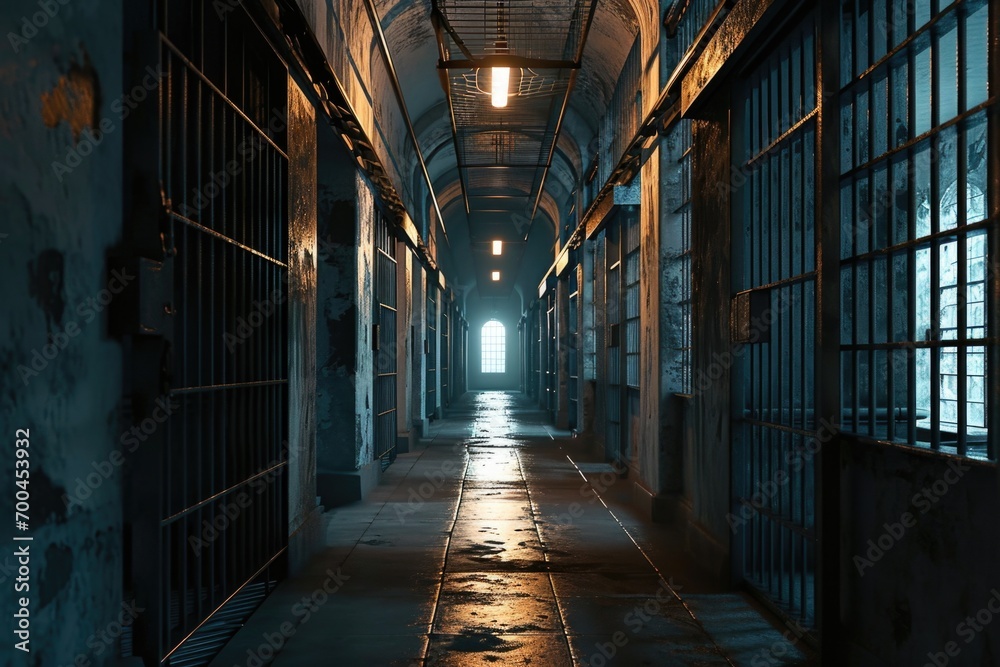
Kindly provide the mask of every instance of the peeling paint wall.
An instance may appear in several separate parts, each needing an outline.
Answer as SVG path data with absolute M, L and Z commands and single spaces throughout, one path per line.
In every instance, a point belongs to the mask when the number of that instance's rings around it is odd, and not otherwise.
M 409 451 L 410 445 L 414 438 L 414 431 L 411 417 L 412 405 L 413 359 L 414 341 L 412 321 L 413 301 L 412 301 L 415 258 L 412 251 L 402 242 L 397 242 L 396 247 L 397 271 L 397 331 L 396 346 L 398 379 L 397 386 L 397 433 L 400 452 Z
M 372 206 L 371 196 L 353 164 L 328 127 L 319 127 L 318 191 L 318 215 L 317 228 L 319 251 L 317 274 L 317 465 L 320 472 L 353 471 L 372 457 L 371 422 L 372 355 L 363 353 L 371 350 L 370 329 L 372 319 L 371 302 L 372 212 L 363 213 L 363 206 Z M 353 438 L 344 438 L 345 432 L 352 433 Z
M 4 506 L 13 510 L 15 429 L 30 429 L 30 537 L 31 654 L 22 663 L 47 667 L 72 663 L 80 655 L 98 667 L 115 663 L 117 641 L 97 652 L 87 638 L 117 620 L 126 592 L 122 590 L 122 471 L 108 461 L 120 447 L 125 422 L 120 413 L 123 371 L 121 346 L 108 335 L 106 302 L 110 299 L 107 257 L 122 235 L 122 126 L 112 104 L 123 88 L 121 2 L 82 0 L 58 5 L 54 17 L 43 14 L 36 3 L 19 2 L 0 11 L 0 80 L 4 89 L 0 106 L 0 199 L 4 213 L 0 222 L 0 256 L 5 294 L 0 326 L 1 410 L 9 457 L 0 474 L 5 493 Z M 15 560 L 9 538 L 0 548 L 1 614 L 9 621 L 13 616 Z M 7 629 L 2 655 L 14 662 L 14 635 Z
M 427 273 L 423 266 L 414 261 L 413 266 L 412 297 L 412 322 L 415 352 L 412 358 L 411 424 L 417 429 L 417 437 L 425 436 L 427 429 L 427 401 L 426 384 L 427 355 L 425 349 L 427 338 L 427 310 L 426 305 Z
M 289 158 L 289 381 L 289 535 L 293 535 L 311 520 L 316 522 L 316 403 L 317 362 L 316 353 L 317 315 L 317 130 L 314 110 L 291 77 L 288 84 L 289 96 L 288 154 Z M 293 565 L 309 557 L 312 546 L 308 543 L 310 536 L 304 536 L 305 545 L 293 539 L 290 544 Z
M 659 309 L 661 303 L 659 286 L 661 271 L 659 259 L 660 235 L 660 187 L 659 150 L 657 146 L 643 166 L 641 173 L 640 241 L 639 270 L 640 279 L 639 290 L 640 333 L 639 350 L 639 436 L 633 447 L 633 459 L 639 470 L 640 482 L 647 490 L 655 494 L 661 492 L 660 463 L 661 406 L 662 402 L 659 371 L 661 350 Z
M 374 263 L 375 201 L 372 186 L 360 173 L 356 172 L 357 203 L 356 212 L 357 236 L 356 241 L 357 259 L 356 292 L 358 296 L 356 330 L 358 349 L 355 381 L 355 412 L 354 419 L 357 449 L 357 457 L 353 465 L 360 468 L 370 463 L 374 457 L 374 359 L 372 338 L 374 319 L 374 286 L 373 281 Z
M 416 161 L 403 117 L 389 81 L 389 77 L 364 0 L 298 0 L 298 4 L 314 32 L 332 68 L 345 90 L 346 96 L 358 117 L 359 123 L 386 169 L 390 180 L 420 229 L 423 215 L 419 203 L 425 199 L 426 186 L 421 180 L 415 183 L 422 190 L 414 192 L 411 171 Z

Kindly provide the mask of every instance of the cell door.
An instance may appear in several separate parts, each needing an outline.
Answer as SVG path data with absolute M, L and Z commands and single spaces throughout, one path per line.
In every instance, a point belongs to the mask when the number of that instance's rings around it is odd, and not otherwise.
M 814 23 L 809 17 L 766 54 L 758 66 L 742 78 L 746 83 L 734 110 L 733 155 L 749 156 L 742 166 L 747 182 L 733 197 L 733 282 L 737 291 L 733 299 L 731 337 L 739 352 L 733 377 L 732 464 L 735 574 L 778 610 L 806 627 L 815 625 L 815 571 L 818 542 L 815 520 L 814 457 L 810 454 L 817 428 L 815 409 L 816 185 L 817 92 Z
M 639 417 L 640 377 L 640 275 L 639 271 L 640 249 L 640 218 L 637 207 L 626 212 L 620 217 L 623 237 L 622 254 L 622 298 L 624 302 L 623 319 L 623 343 L 621 352 L 624 359 L 625 374 L 623 392 L 622 460 L 627 463 L 631 459 L 632 441 Z
M 452 337 L 451 324 L 451 305 L 448 300 L 443 300 L 441 310 L 441 401 L 442 407 L 447 406 L 450 401 L 450 396 L 451 342 Z
M 606 397 L 605 405 L 606 419 L 605 454 L 608 461 L 622 463 L 622 361 L 621 354 L 622 294 L 621 229 L 617 217 L 609 222 L 606 231 L 605 246 L 606 278 L 605 287 Z
M 161 402 L 172 404 L 172 415 L 143 449 L 128 472 L 126 496 L 126 569 L 124 584 L 146 611 L 136 620 L 134 646 L 147 664 L 206 665 L 283 575 L 287 543 L 288 333 L 287 71 L 240 6 L 221 19 L 207 0 L 180 0 L 159 4 L 154 16 L 137 16 L 149 10 L 141 5 L 129 9 L 136 20 L 157 30 L 153 38 L 137 40 L 146 64 L 156 57 L 163 73 L 157 93 L 131 117 L 126 129 L 129 154 L 143 173 L 142 159 L 158 162 L 155 199 L 147 203 L 148 216 L 131 219 L 130 238 L 157 238 L 164 254 L 158 258 L 163 301 L 147 305 L 168 314 L 162 340 L 166 350 L 156 365 L 160 378 L 138 377 L 134 383 L 156 382 Z M 140 363 L 156 336 L 133 336 L 134 363 Z
M 395 238 L 388 218 L 380 212 L 375 212 L 374 321 L 376 327 L 373 338 L 373 345 L 375 349 L 374 378 L 374 458 L 380 461 L 384 470 L 396 457 L 397 422 L 397 392 L 398 370 L 397 335 L 397 262 L 395 256 Z
M 432 418 L 436 416 L 437 394 L 437 347 L 438 289 L 436 285 L 428 284 L 426 300 L 427 320 L 426 381 L 427 417 Z
M 580 267 L 575 267 L 569 274 L 568 322 L 567 351 L 568 374 L 567 395 L 568 417 L 568 424 L 571 429 L 580 429 L 579 394 L 579 361 L 580 347 L 578 323 L 580 295 L 579 289 Z
M 557 390 L 558 374 L 557 349 L 556 302 L 557 304 L 555 287 L 551 287 L 546 297 L 546 335 L 545 339 L 546 371 L 545 379 L 546 397 L 546 408 L 553 416 L 557 408 Z

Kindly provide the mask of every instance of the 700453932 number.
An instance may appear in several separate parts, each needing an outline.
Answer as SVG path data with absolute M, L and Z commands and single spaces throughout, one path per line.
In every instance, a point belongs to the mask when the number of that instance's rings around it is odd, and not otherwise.
M 15 495 L 15 525 L 19 530 L 24 531 L 28 529 L 30 501 L 29 485 L 30 481 L 30 429 L 18 429 L 15 433 L 15 484 L 16 488 Z

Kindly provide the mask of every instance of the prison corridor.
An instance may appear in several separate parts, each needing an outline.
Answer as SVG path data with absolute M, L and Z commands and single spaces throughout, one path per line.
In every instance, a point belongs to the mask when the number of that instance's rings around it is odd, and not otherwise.
M 369 499 L 325 512 L 325 549 L 302 573 L 283 582 L 211 664 L 221 666 L 350 665 L 464 667 L 483 665 L 677 666 L 809 664 L 810 657 L 788 629 L 770 621 L 747 596 L 719 589 L 683 552 L 669 529 L 640 517 L 616 468 L 589 457 L 582 439 L 548 425 L 544 412 L 517 392 L 470 392 L 457 402 L 446 418 L 435 421 L 422 449 L 398 457 Z

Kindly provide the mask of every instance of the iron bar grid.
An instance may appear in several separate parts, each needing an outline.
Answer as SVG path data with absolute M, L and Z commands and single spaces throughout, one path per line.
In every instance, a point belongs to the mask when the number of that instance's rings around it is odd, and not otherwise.
M 397 333 L 398 304 L 397 299 L 397 262 L 395 252 L 396 241 L 389 219 L 380 211 L 373 211 L 375 218 L 375 232 L 374 301 L 376 330 L 374 374 L 374 459 L 382 461 L 383 467 L 387 467 L 396 458 L 398 364 Z
M 815 477 L 813 457 L 806 455 L 808 445 L 816 436 L 815 392 L 816 260 L 815 218 L 816 128 L 816 49 L 814 19 L 807 18 L 767 54 L 750 76 L 734 108 L 734 156 L 738 154 L 747 182 L 733 198 L 733 279 L 738 291 L 758 306 L 739 314 L 751 335 L 733 371 L 733 515 L 742 519 L 736 526 L 736 561 L 745 580 L 783 612 L 807 628 L 815 626 L 815 571 L 818 540 L 815 530 Z
M 158 544 L 143 545 L 160 564 L 161 581 L 138 584 L 158 587 L 147 599 L 157 600 L 155 645 L 142 648 L 166 664 L 188 661 L 195 644 L 199 653 L 219 648 L 196 631 L 227 613 L 251 584 L 268 591 L 278 575 L 287 542 L 288 335 L 287 330 L 287 160 L 286 149 L 287 72 L 242 11 L 221 22 L 207 1 L 174 0 L 157 5 L 162 79 L 159 100 L 159 170 L 167 211 L 163 237 L 172 257 L 174 322 L 170 397 L 177 411 L 167 424 L 161 469 L 147 472 L 160 490 Z
M 988 330 L 989 313 L 997 311 L 996 295 L 990 294 L 990 237 L 998 228 L 997 203 L 990 198 L 989 144 L 997 97 L 988 84 L 990 6 L 985 0 L 955 2 L 919 17 L 894 5 L 871 7 L 851 2 L 843 7 L 844 18 L 858 19 L 847 25 L 841 53 L 844 65 L 840 101 L 842 121 L 841 206 L 843 237 L 841 250 L 843 397 L 841 429 L 873 440 L 911 445 L 995 462 L 997 456 L 990 395 L 997 395 L 997 378 L 988 371 L 987 357 L 996 346 L 995 332 Z

